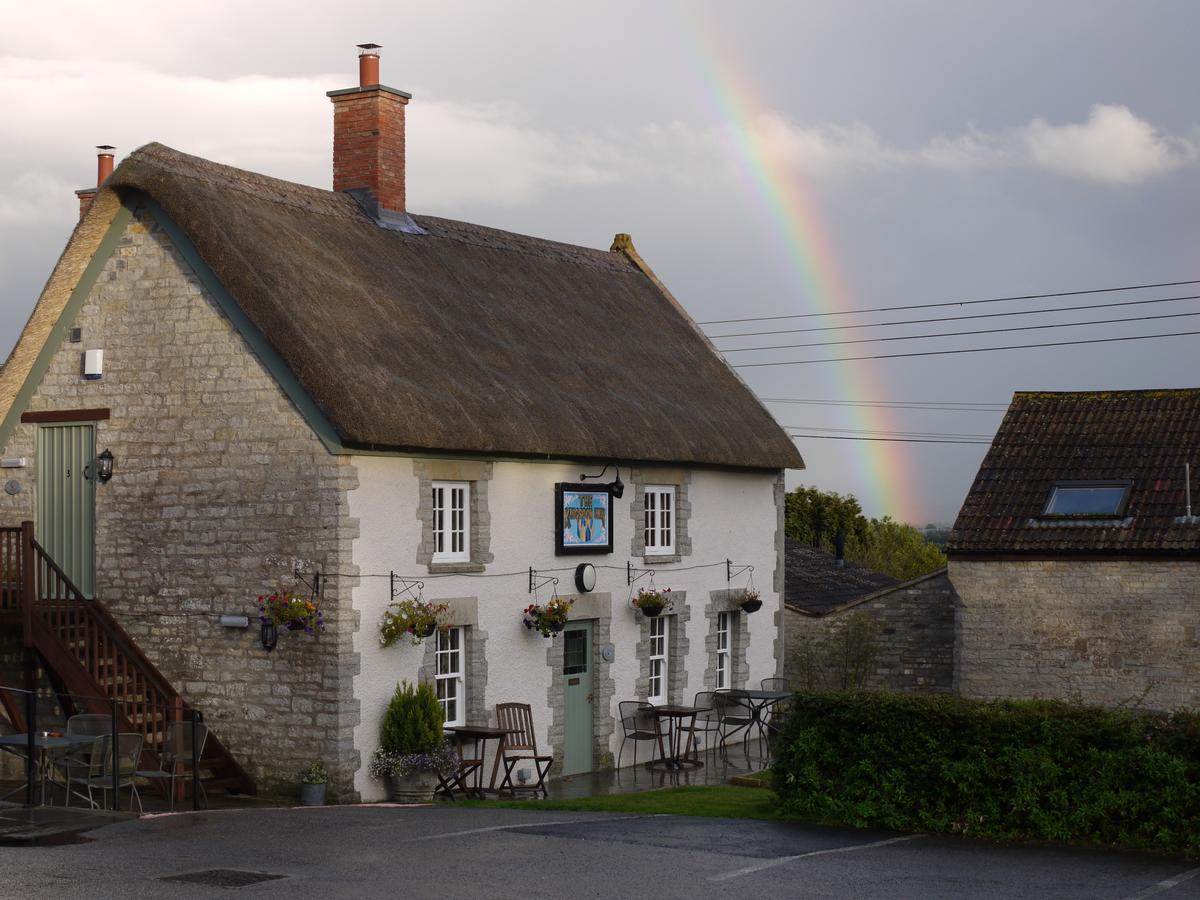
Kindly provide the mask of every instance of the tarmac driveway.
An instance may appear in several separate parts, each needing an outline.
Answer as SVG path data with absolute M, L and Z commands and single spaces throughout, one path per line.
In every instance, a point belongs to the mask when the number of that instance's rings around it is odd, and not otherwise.
M 754 821 L 490 809 L 368 807 L 220 811 L 149 818 L 107 826 L 91 833 L 91 842 L 58 847 L 0 848 L 0 896 L 26 898 L 252 897 L 571 897 L 696 898 L 700 897 L 1009 898 L 1200 898 L 1200 866 L 1143 854 L 1054 848 L 1001 846 L 953 839 Z M 237 886 L 258 876 L 268 879 Z

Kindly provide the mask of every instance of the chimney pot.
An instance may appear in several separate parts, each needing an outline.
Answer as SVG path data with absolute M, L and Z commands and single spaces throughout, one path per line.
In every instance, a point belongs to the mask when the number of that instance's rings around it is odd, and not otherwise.
M 114 156 L 113 152 L 116 148 L 111 145 L 97 145 L 98 154 L 97 161 L 97 179 L 96 186 L 99 188 L 112 173 L 114 166 Z
M 380 84 L 379 73 L 379 51 L 381 46 L 373 43 L 357 44 L 360 50 L 359 63 L 360 87 L 366 87 Z

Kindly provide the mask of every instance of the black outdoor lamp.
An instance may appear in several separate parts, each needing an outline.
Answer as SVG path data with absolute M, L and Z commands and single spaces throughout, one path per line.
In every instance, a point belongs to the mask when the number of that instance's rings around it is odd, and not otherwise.
M 619 470 L 619 466 L 614 466 L 616 473 L 614 481 L 607 483 L 604 487 L 611 492 L 614 498 L 618 499 L 622 498 L 625 485 L 620 479 Z M 606 464 L 599 474 L 593 475 L 581 474 L 580 478 L 582 482 L 591 479 L 597 479 L 603 476 L 612 464 Z
M 96 472 L 98 480 L 102 483 L 107 483 L 111 478 L 113 474 L 114 462 L 114 457 L 110 450 L 106 449 L 97 456 L 97 463 Z

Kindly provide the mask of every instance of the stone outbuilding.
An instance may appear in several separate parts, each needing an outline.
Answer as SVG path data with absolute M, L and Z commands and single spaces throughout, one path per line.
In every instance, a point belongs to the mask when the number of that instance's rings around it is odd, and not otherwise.
M 610 765 L 619 743 L 618 700 L 688 701 L 707 686 L 749 686 L 782 672 L 783 472 L 804 464 L 785 433 L 622 234 L 602 251 L 409 212 L 404 201 L 404 114 L 410 95 L 378 83 L 378 47 L 364 47 L 361 84 L 329 94 L 334 106 L 334 191 L 282 181 L 149 144 L 111 170 L 111 148 L 102 148 L 100 187 L 80 193 L 82 216 L 0 376 L 0 448 L 4 471 L 0 626 L 17 629 L 28 609 L 14 580 L 52 559 L 63 574 L 37 586 L 27 632 L 41 660 L 64 684 L 117 695 L 125 729 L 143 732 L 150 752 L 161 745 L 164 724 L 201 709 L 217 740 L 204 776 L 240 789 L 290 790 L 309 761 L 325 760 L 335 798 L 379 799 L 384 788 L 365 771 L 388 698 L 401 679 L 434 682 L 448 722 L 484 723 L 498 702 L 529 703 L 540 749 L 555 756 L 555 772 L 584 772 Z M 283 633 L 272 651 L 260 639 L 257 597 L 281 589 L 293 590 L 321 607 L 323 633 Z M 445 605 L 445 629 L 418 645 L 381 646 L 379 622 L 394 601 L 414 596 Z M 524 626 L 523 609 L 555 593 L 573 601 L 564 632 L 549 640 Z M 650 584 L 672 589 L 673 607 L 654 620 L 630 607 L 631 594 Z M 765 608 L 751 616 L 738 606 L 752 566 Z
M 1016 393 L 955 523 L 948 546 L 949 574 L 961 599 L 958 647 L 961 693 L 981 697 L 1056 697 L 1103 705 L 1128 704 L 1164 709 L 1200 704 L 1200 520 L 1190 504 L 1200 438 L 1200 388 L 1127 391 Z

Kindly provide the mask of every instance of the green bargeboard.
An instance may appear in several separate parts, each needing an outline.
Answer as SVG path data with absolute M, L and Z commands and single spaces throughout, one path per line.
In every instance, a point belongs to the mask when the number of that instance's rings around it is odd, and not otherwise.
M 591 621 L 570 622 L 563 632 L 564 650 L 563 672 L 565 717 L 563 763 L 563 774 L 568 775 L 593 771 L 594 734 L 593 719 L 593 634 Z
M 39 426 L 37 436 L 37 540 L 85 596 L 92 597 L 94 589 L 95 465 L 95 443 L 94 426 L 90 424 Z

